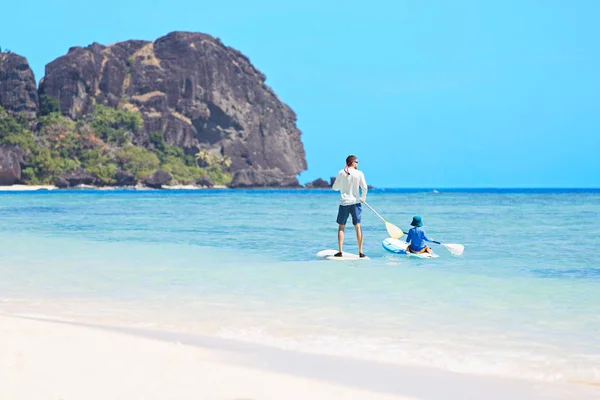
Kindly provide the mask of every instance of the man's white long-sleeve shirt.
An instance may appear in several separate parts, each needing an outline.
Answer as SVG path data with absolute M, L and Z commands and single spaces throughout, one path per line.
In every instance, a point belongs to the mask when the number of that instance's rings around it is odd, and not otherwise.
M 340 191 L 341 198 L 340 205 L 346 206 L 356 204 L 366 200 L 366 197 L 368 189 L 364 174 L 360 171 L 354 168 L 348 168 L 346 173 L 345 169 L 340 170 L 332 187 L 333 190 Z M 359 194 L 359 188 L 362 189 L 362 198 Z

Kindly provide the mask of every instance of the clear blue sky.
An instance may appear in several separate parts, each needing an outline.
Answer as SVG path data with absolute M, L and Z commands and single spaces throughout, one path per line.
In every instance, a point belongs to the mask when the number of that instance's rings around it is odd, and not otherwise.
M 173 30 L 206 32 L 246 54 L 257 68 L 267 75 L 267 83 L 297 113 L 309 169 L 299 176 L 301 184 L 318 177 L 335 176 L 348 154 L 356 154 L 369 184 L 380 187 L 600 187 L 600 23 L 600 1 L 554 0 L 337 1 L 225 0 L 216 1 L 174 0 L 163 2 L 107 0 L 101 2 L 32 0 L 3 4 L 1 13 L 0 46 L 27 57 L 38 80 L 42 77 L 45 64 L 66 53 L 70 46 L 86 46 L 95 41 L 104 44 L 133 39 L 153 40 Z

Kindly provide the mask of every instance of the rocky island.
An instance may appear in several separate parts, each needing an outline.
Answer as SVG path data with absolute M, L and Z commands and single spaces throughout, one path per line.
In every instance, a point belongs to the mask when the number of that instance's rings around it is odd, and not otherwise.
M 110 45 L 92 44 L 86 47 L 73 47 L 64 55 L 46 65 L 45 74 L 38 86 L 26 58 L 8 51 L 0 52 L 0 185 L 55 185 L 59 187 L 73 187 L 78 185 L 162 187 L 167 184 L 240 187 L 300 187 L 296 175 L 307 169 L 301 133 L 296 126 L 296 115 L 265 83 L 266 78 L 242 53 L 225 45 L 218 39 L 204 33 L 172 32 L 154 41 L 131 40 Z

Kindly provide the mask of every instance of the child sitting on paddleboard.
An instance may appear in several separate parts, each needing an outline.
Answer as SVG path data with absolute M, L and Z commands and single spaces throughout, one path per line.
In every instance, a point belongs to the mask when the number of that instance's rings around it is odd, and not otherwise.
M 406 250 L 406 253 L 415 253 L 419 254 L 427 252 L 433 254 L 433 251 L 429 247 L 425 245 L 424 241 L 430 242 L 434 242 L 426 236 L 425 231 L 421 228 L 423 225 L 422 220 L 420 216 L 414 216 L 410 226 L 414 227 L 410 229 L 407 235 L 406 241 L 409 245 Z

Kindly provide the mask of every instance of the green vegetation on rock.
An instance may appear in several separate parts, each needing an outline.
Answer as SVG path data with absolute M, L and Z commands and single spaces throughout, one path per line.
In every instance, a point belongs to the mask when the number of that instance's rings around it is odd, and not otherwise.
M 155 171 L 159 169 L 160 161 L 156 154 L 142 147 L 132 145 L 120 150 L 117 154 L 117 158 L 120 165 L 123 169 L 132 173 L 138 179 L 151 174 Z
M 53 97 L 45 95 L 41 95 L 39 100 L 40 110 L 40 116 L 44 116 L 48 115 L 52 113 L 60 113 L 60 106 L 58 102 Z
M 98 104 L 89 119 L 89 123 L 97 135 L 105 142 L 109 144 L 114 144 L 122 146 L 128 144 L 132 139 L 134 134 L 141 128 L 143 121 L 140 113 L 131 111 L 124 109 L 115 109 Z
M 26 184 L 54 184 L 61 174 L 83 170 L 94 177 L 99 185 L 115 185 L 118 170 L 126 171 L 134 175 L 136 182 L 160 169 L 172 174 L 173 183 L 186 184 L 193 183 L 202 177 L 207 176 L 217 184 L 229 184 L 232 178 L 231 174 L 223 171 L 230 165 L 230 160 L 213 156 L 200 158 L 185 154 L 182 148 L 166 144 L 161 132 L 151 132 L 147 148 L 132 144 L 134 139 L 141 129 L 143 122 L 141 114 L 130 108 L 122 108 L 115 109 L 97 104 L 92 112 L 80 120 L 74 121 L 60 114 L 58 102 L 51 97 L 43 96 L 40 100 L 40 115 L 36 120 L 32 120 L 21 114 L 10 114 L 0 106 L 0 145 L 13 145 L 21 147 L 25 152 L 21 181 Z

